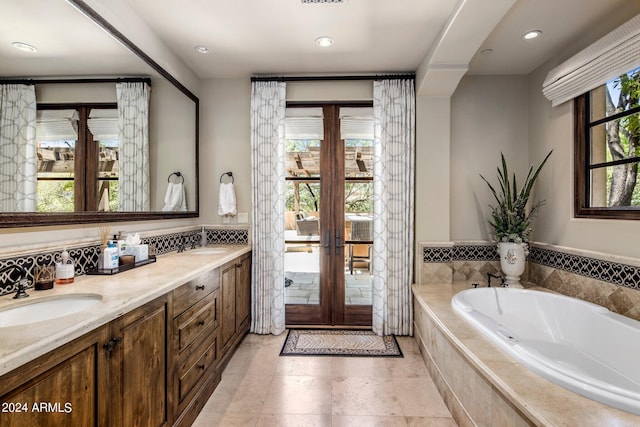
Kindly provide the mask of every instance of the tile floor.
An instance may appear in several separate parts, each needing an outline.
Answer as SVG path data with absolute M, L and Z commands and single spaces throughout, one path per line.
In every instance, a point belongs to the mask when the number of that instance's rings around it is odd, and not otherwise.
M 222 375 L 222 380 L 193 425 L 195 427 L 226 426 L 296 426 L 358 426 L 411 426 L 456 427 L 457 425 L 450 415 L 426 369 L 414 339 L 410 337 L 397 337 L 405 358 L 309 357 L 280 357 L 279 353 L 286 335 L 262 336 L 250 334 L 242 342 Z

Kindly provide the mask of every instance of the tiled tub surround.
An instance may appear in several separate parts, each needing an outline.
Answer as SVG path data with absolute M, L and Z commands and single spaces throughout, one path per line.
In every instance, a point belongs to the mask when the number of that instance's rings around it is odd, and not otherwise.
M 0 376 L 89 332 L 171 291 L 181 285 L 250 251 L 250 245 L 223 245 L 229 251 L 219 254 L 209 254 L 191 255 L 188 251 L 180 254 L 172 253 L 159 256 L 158 262 L 111 276 L 94 276 L 86 275 L 78 277 L 73 284 L 57 286 L 50 290 L 31 293 L 30 302 L 42 297 L 48 297 L 82 293 L 98 294 L 102 296 L 101 302 L 86 310 L 62 317 L 31 325 L 0 328 Z M 10 296 L 0 297 L 0 310 L 10 307 L 16 303 Z
M 533 243 L 531 247 L 526 269 L 522 277 L 525 286 L 541 286 L 565 295 L 578 298 L 601 305 L 612 311 L 640 321 L 640 260 L 537 243 Z M 486 242 L 458 242 L 454 243 L 424 243 L 420 245 L 423 262 L 419 265 L 418 284 L 426 284 L 462 282 L 486 284 L 487 273 L 500 274 L 500 265 L 495 244 Z
M 451 307 L 451 299 L 457 292 L 470 287 L 467 283 L 432 284 L 428 286 L 413 285 L 415 338 L 431 375 L 453 416 L 461 427 L 474 426 L 579 426 L 583 427 L 630 426 L 640 426 L 640 417 L 604 405 L 569 391 L 546 380 L 521 365 L 494 346 L 469 324 L 457 316 Z
M 4 249 L 0 254 L 0 269 L 10 265 L 19 265 L 27 271 L 29 283 L 28 289 L 33 287 L 33 270 L 35 265 L 53 265 L 56 258 L 63 249 L 67 249 L 71 257 L 75 262 L 75 275 L 80 276 L 85 274 L 87 270 L 96 266 L 98 258 L 100 245 L 98 240 L 85 239 L 81 241 L 62 242 L 42 247 L 21 247 Z M 179 246 L 184 242 L 186 252 L 193 246 L 200 247 L 202 225 L 170 229 L 166 229 L 140 233 L 142 242 L 154 248 L 157 255 L 167 254 L 178 250 Z M 220 244 L 243 245 L 249 244 L 249 227 L 210 226 L 204 225 L 207 235 L 207 244 Z M 15 292 L 15 286 L 11 285 L 0 289 L 0 296 Z M 8 282 L 8 273 L 0 275 L 0 282 L 4 283 Z M 12 277 L 17 277 L 13 273 Z

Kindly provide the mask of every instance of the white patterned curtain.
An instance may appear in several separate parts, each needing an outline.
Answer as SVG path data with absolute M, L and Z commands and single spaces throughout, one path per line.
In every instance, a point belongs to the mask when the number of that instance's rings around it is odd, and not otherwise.
M 150 88 L 147 84 L 141 82 L 127 83 L 116 83 L 118 114 L 119 140 L 119 211 L 127 211 L 131 212 L 148 211 L 150 207 L 149 150 L 149 110 Z
M 251 107 L 251 143 L 253 220 L 252 299 L 252 316 L 251 333 L 280 335 L 285 329 L 284 256 L 284 132 L 286 83 L 282 82 L 252 82 Z
M 35 89 L 34 85 L 10 84 L 2 84 L 0 88 L 0 212 L 36 212 L 37 168 L 36 125 L 36 104 Z
M 384 80 L 374 82 L 374 247 L 372 275 L 373 279 L 373 331 L 380 335 L 413 335 L 413 311 L 411 294 L 413 255 L 415 153 L 415 93 L 413 80 Z

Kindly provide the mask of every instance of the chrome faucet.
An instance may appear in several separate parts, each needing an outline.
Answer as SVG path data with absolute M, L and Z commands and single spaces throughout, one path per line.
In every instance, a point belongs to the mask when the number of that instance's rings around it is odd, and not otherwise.
M 180 253 L 184 252 L 186 244 L 184 235 L 182 235 L 180 239 L 180 242 L 178 246 L 177 252 Z
M 487 279 L 488 287 L 491 287 L 491 278 L 500 279 L 500 286 L 503 287 L 507 287 L 507 284 L 504 277 L 500 275 L 496 275 L 489 273 L 487 273 Z
M 19 274 L 18 282 L 17 291 L 13 299 L 19 299 L 29 297 L 26 291 L 26 282 L 27 282 L 26 278 L 27 274 L 26 270 L 22 267 L 17 265 L 9 265 L 0 270 L 0 274 L 4 273 L 11 270 L 16 270 Z M 4 288 L 9 284 L 7 283 L 2 283 L 0 286 Z

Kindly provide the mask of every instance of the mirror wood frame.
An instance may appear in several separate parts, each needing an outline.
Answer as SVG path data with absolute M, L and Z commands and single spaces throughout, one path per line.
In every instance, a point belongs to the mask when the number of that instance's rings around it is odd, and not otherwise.
M 29 227 L 55 225 L 67 225 L 91 223 L 144 221 L 189 218 L 199 217 L 199 98 L 190 91 L 174 77 L 106 20 L 82 0 L 66 0 L 132 52 L 194 102 L 195 106 L 195 177 L 195 210 L 180 212 L 163 212 L 159 211 L 147 212 L 88 212 L 44 213 L 32 212 L 26 213 L 0 213 L 0 228 Z

